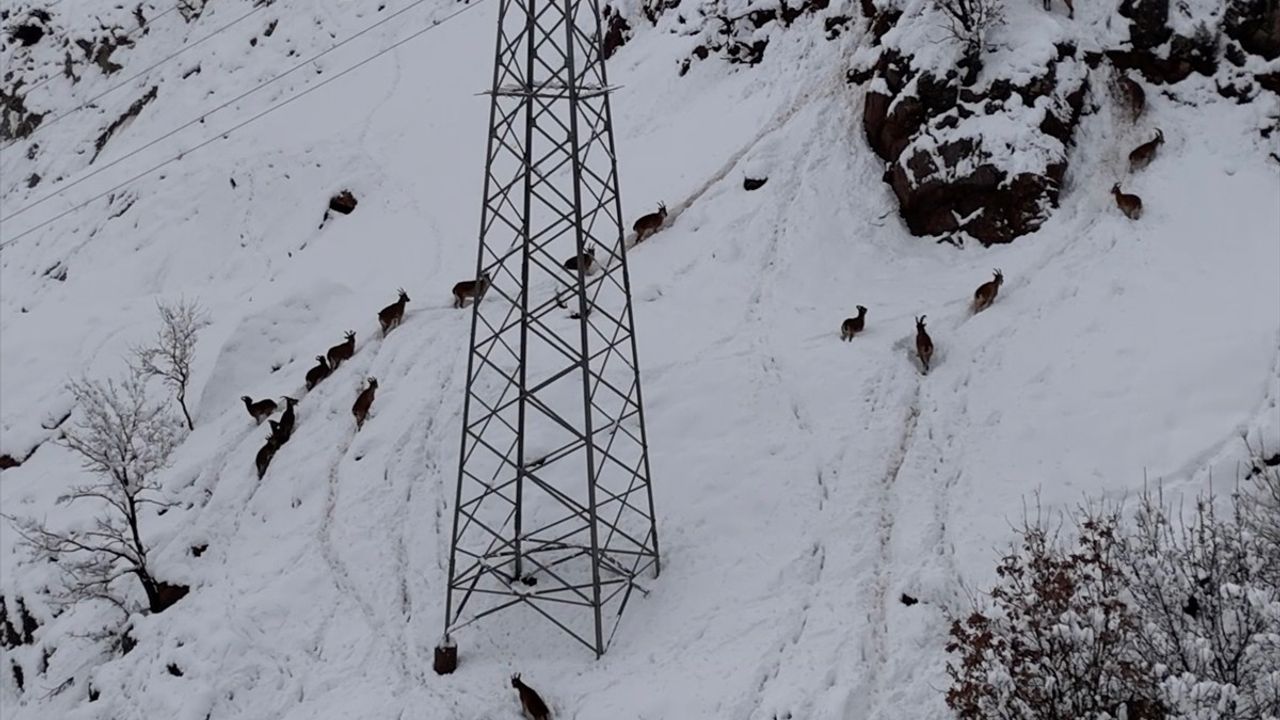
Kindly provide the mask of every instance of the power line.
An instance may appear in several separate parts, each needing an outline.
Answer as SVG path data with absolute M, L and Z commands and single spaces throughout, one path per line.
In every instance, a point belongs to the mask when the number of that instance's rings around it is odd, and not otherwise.
M 156 21 L 179 9 L 182 3 L 179 3 L 165 11 L 147 20 L 137 27 L 123 34 L 123 38 L 132 40 L 135 33 L 140 33 Z M 26 90 L 26 91 L 20 98 L 24 100 L 33 92 L 53 80 L 58 75 L 55 73 L 38 82 Z M 22 140 L 16 140 L 9 144 L 6 148 Z M 119 38 L 113 38 L 118 42 Z
M 325 50 L 293 66 L 287 70 L 230 99 L 111 161 L 63 185 L 8 215 L 0 218 L 0 222 L 10 220 L 86 181 L 120 163 L 194 125 L 204 122 L 208 116 L 230 106 L 263 88 L 284 78 L 306 67 L 317 60 L 404 14 L 428 0 L 414 0 L 409 5 L 344 39 Z
M 129 84 L 182 54 L 232 27 L 270 5 L 270 3 L 256 3 L 251 10 L 199 39 L 183 46 L 176 51 L 122 81 L 95 95 L 73 108 L 36 127 L 26 138 L 16 139 L 3 147 L 4 151 L 19 143 L 27 140 L 66 117 L 83 110 L 101 98 Z M 152 22 L 177 9 L 181 5 L 177 5 L 148 22 Z M 50 81 L 51 77 L 28 90 L 24 98 L 45 82 Z
M 432 30 L 475 7 L 483 4 L 484 0 L 469 3 L 459 10 L 453 12 L 350 67 L 320 82 L 197 144 L 139 173 L 120 183 L 81 202 L 1 243 L 0 248 L 5 247 L 19 239 L 36 231 L 174 162 L 184 159 L 186 155 L 196 151 L 220 139 L 226 139 L 232 133 L 338 79 Z

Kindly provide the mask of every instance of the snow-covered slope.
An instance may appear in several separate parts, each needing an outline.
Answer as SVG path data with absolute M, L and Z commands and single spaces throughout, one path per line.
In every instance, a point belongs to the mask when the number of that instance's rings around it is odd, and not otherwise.
M 802 17 L 755 68 L 701 62 L 679 78 L 676 60 L 692 41 L 645 26 L 610 60 L 624 208 L 630 218 L 666 201 L 670 225 L 630 254 L 664 572 L 627 611 L 611 651 L 598 662 L 537 618 L 513 616 L 460 633 L 461 669 L 444 678 L 429 669 L 441 628 L 469 313 L 450 309 L 449 287 L 473 268 L 479 203 L 495 2 L 483 2 L 433 31 L 116 193 L 25 236 L 16 235 L 462 7 L 429 1 L 294 75 L 5 222 L 0 268 L 0 451 L 20 455 L 54 433 L 40 424 L 69 410 L 65 379 L 118 373 L 128 347 L 154 333 L 156 299 L 200 298 L 215 322 L 201 337 L 194 386 L 196 427 L 163 480 L 180 507 L 144 525 L 162 574 L 194 590 L 166 613 L 134 619 L 135 649 L 117 658 L 77 635 L 102 620 L 72 612 L 53 618 L 40 592 L 55 577 L 48 566 L 28 566 L 10 525 L 0 526 L 0 592 L 24 596 L 41 625 L 36 644 L 4 653 L 27 668 L 23 693 L 0 671 L 5 718 L 519 718 L 507 675 L 520 671 L 564 718 L 943 718 L 944 609 L 990 577 L 994 549 L 1035 492 L 1048 507 L 1130 492 L 1156 477 L 1177 492 L 1232 478 L 1245 428 L 1276 444 L 1280 390 L 1280 180 L 1256 135 L 1272 106 L 1225 102 L 1197 75 L 1167 93 L 1148 92 L 1149 116 L 1137 127 L 1117 121 L 1106 96 L 1082 123 L 1061 208 L 1040 232 L 994 250 L 936 245 L 908 236 L 860 129 L 860 94 L 843 81 L 862 30 L 824 41 L 821 17 Z M 376 21 L 378 10 L 335 0 L 282 1 L 47 131 L 34 161 L 22 141 L 3 153 L 4 216 L 144 144 Z M 262 440 L 237 398 L 302 392 L 304 370 L 348 328 L 357 331 L 356 357 L 301 400 L 297 432 L 259 483 L 251 461 Z M 49 442 L 0 479 L 0 502 L 9 516 L 59 517 L 54 500 L 76 476 L 71 453 Z M 250 3 L 212 1 L 191 25 L 172 14 L 114 57 L 131 74 L 246 12 Z M 1154 164 L 1125 184 L 1147 204 L 1140 223 L 1119 215 L 1109 194 L 1129 150 L 1159 125 L 1168 140 Z M 41 88 L 47 108 L 69 108 L 119 81 L 89 72 L 76 86 L 55 79 Z M 88 165 L 94 136 L 154 83 L 159 96 Z M 379 340 L 375 315 L 402 286 L 412 298 L 403 327 Z M 381 381 L 371 419 L 357 437 L 348 409 L 366 374 Z M 971 318 L 967 301 L 996 266 L 1007 280 L 994 307 Z M 913 316 L 926 314 L 937 351 L 927 377 L 915 364 Z M 318 229 L 329 195 L 349 187 L 360 206 Z M 866 334 L 841 344 L 838 325 L 859 303 L 870 308 Z M 746 170 L 770 180 L 754 193 L 741 187 Z M 32 190 L 19 181 L 34 171 L 46 179 Z M 89 2 L 62 0 L 58 18 Z M 41 648 L 56 649 L 39 675 Z

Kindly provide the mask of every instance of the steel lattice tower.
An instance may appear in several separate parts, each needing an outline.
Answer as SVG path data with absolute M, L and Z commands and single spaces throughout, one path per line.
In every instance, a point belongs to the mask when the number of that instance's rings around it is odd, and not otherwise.
M 457 656 L 451 635 L 460 628 L 505 609 L 525 605 L 601 655 L 606 650 L 626 604 L 641 574 L 660 567 L 611 119 L 597 0 L 500 0 L 483 205 L 476 278 L 492 278 L 480 301 L 474 304 L 442 649 Z M 566 260 L 584 258 L 569 270 Z

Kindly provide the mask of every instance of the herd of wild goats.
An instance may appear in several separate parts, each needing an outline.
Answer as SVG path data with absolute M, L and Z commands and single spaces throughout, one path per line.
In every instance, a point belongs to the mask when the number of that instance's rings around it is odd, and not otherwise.
M 289 440 L 294 427 L 296 398 L 284 396 L 285 407 L 279 421 L 269 420 L 270 434 L 256 457 L 257 474 L 261 481 L 276 451 Z M 330 348 L 325 355 L 316 355 L 317 364 L 305 374 L 305 388 L 309 391 L 331 374 L 355 353 L 355 331 L 346 331 L 344 342 Z M 478 304 L 491 284 L 491 275 L 486 270 L 478 279 L 456 283 L 452 290 L 454 308 L 461 308 L 469 298 Z M 511 677 L 511 684 L 518 692 L 523 709 L 534 720 L 549 719 L 549 710 L 537 692 L 522 682 L 518 674 Z M 1117 80 L 1122 101 L 1135 121 L 1145 108 L 1145 95 L 1139 84 L 1121 74 Z M 991 279 L 975 289 L 971 307 L 974 314 L 989 308 L 995 301 L 1003 282 L 1002 270 L 996 268 Z M 1153 139 L 1140 145 L 1129 154 L 1129 170 L 1134 173 L 1150 164 L 1164 139 L 1161 130 L 1157 128 Z M 378 317 L 383 337 L 402 322 L 409 296 L 400 288 L 397 301 L 379 311 Z M 633 224 L 636 244 L 660 230 L 667 217 L 667 208 L 660 202 L 657 211 L 644 215 Z M 933 342 L 926 329 L 925 314 L 915 318 L 917 355 L 924 373 L 928 373 L 934 349 Z M 370 412 L 378 384 L 377 379 L 370 376 L 352 406 L 358 432 Z M 1122 192 L 1117 182 L 1111 190 L 1119 209 L 1131 220 L 1140 219 L 1142 212 L 1142 201 L 1138 196 Z M 584 274 L 592 274 L 596 270 L 595 248 L 591 247 L 562 263 L 562 268 L 576 275 L 580 268 Z M 841 340 L 850 341 L 865 329 L 867 307 L 857 304 L 857 316 L 843 320 L 840 331 Z M 248 396 L 241 396 L 248 412 L 259 425 L 279 408 L 272 399 L 254 401 Z
M 285 409 L 279 421 L 269 420 L 270 432 L 265 444 L 258 452 L 255 460 L 258 478 L 262 479 L 274 455 L 290 439 L 294 427 L 296 398 L 284 396 Z M 344 342 L 330 348 L 325 355 L 315 356 L 319 364 L 308 371 L 305 376 L 305 388 L 309 391 L 331 374 L 345 361 L 353 357 L 355 350 L 355 331 L 346 331 Z M 401 288 L 398 300 L 379 311 L 378 317 L 383 337 L 402 322 L 406 304 L 411 300 Z M 356 422 L 357 432 L 361 428 L 370 411 L 378 384 L 376 378 L 368 377 L 366 386 L 358 395 L 352 408 Z M 246 408 L 257 424 L 270 417 L 278 408 L 277 403 L 270 398 L 254 401 L 250 396 L 241 396 Z
M 285 409 L 279 420 L 269 420 L 279 407 L 275 401 L 269 398 L 255 401 L 249 396 L 241 396 L 247 411 L 258 425 L 268 419 L 270 431 L 266 442 L 258 452 L 255 461 L 258 479 L 262 479 L 276 453 L 291 437 L 295 422 L 295 409 L 298 399 L 284 395 Z M 355 352 L 356 332 L 346 331 L 343 342 L 330 348 L 325 355 L 316 355 L 317 365 L 308 370 L 305 376 L 305 389 L 309 391 L 335 371 L 343 362 L 352 358 Z M 455 284 L 452 290 L 455 308 L 462 308 L 469 297 L 478 303 L 491 284 L 491 274 L 486 271 L 476 280 L 465 281 Z M 403 289 L 398 289 L 398 300 L 379 311 L 378 316 L 383 338 L 403 321 L 406 304 L 411 300 Z M 352 408 L 358 433 L 369 414 L 378 386 L 377 378 L 369 377 L 366 385 L 357 396 Z M 666 207 L 659 203 L 659 211 L 642 216 L 633 226 L 638 241 L 658 231 L 667 215 Z M 594 247 L 585 252 L 566 261 L 561 266 L 575 275 L 581 265 L 585 274 L 592 274 L 595 269 Z
M 1116 78 L 1121 102 L 1135 122 L 1145 111 L 1145 93 L 1140 85 L 1126 75 L 1121 74 Z M 1155 128 L 1155 138 L 1138 146 L 1128 156 L 1130 172 L 1136 172 L 1148 166 L 1155 157 L 1158 147 L 1165 141 L 1161 129 Z M 1120 183 L 1116 183 L 1111 190 L 1118 208 L 1131 220 L 1139 220 L 1143 212 L 1143 203 L 1137 195 L 1121 192 Z
M 1145 94 L 1140 85 L 1126 75 L 1121 74 L 1116 77 L 1121 102 L 1134 122 L 1140 117 L 1145 109 Z M 1144 169 L 1151 163 L 1164 139 L 1162 131 L 1156 127 L 1154 138 L 1131 151 L 1128 157 L 1130 173 Z M 982 284 L 975 291 L 971 309 L 975 314 L 989 307 L 994 301 L 1003 282 L 1002 270 L 995 269 L 993 279 Z M 925 315 L 916 318 L 916 349 L 924 374 L 928 372 L 934 348 L 933 342 L 925 327 Z M 1139 220 L 1143 211 L 1142 200 L 1136 195 L 1122 192 L 1117 182 L 1111 190 L 1117 205 L 1123 214 L 1131 220 Z M 864 306 L 857 304 L 858 316 L 845 319 L 841 327 L 841 338 L 847 342 L 864 329 L 867 310 Z
M 295 419 L 294 408 L 298 400 L 284 396 L 285 408 L 279 421 L 269 420 L 270 434 L 256 457 L 257 477 L 262 478 L 275 454 L 291 437 Z M 326 354 L 315 356 L 318 364 L 306 373 L 305 386 L 308 391 L 335 371 L 342 362 L 351 358 L 355 350 L 355 331 L 347 331 L 343 342 L 330 348 Z M 1120 100 L 1135 122 L 1145 111 L 1145 93 L 1137 82 L 1122 74 L 1116 77 Z M 486 270 L 478 279 L 456 283 L 452 290 L 454 308 L 462 308 L 469 297 L 478 303 L 491 284 L 491 275 Z M 1138 146 L 1128 156 L 1130 172 L 1140 171 L 1151 163 L 1164 139 L 1162 131 L 1157 128 L 1153 139 Z M 664 204 L 659 203 L 657 211 L 644 215 L 633 224 L 636 244 L 662 229 L 668 213 Z M 1002 270 L 996 269 L 992 280 L 982 283 L 973 294 L 972 311 L 976 313 L 986 309 L 995 301 L 1003 281 Z M 378 311 L 383 337 L 402 322 L 406 304 L 411 300 L 402 288 L 397 301 Z M 915 318 L 917 355 L 924 373 L 928 373 L 934 348 L 933 342 L 926 329 L 925 314 Z M 378 386 L 376 378 L 368 377 L 366 385 L 357 396 L 352 408 L 358 432 L 368 415 Z M 1118 208 L 1131 220 L 1139 220 L 1144 206 L 1138 196 L 1121 191 L 1117 182 L 1111 190 Z M 591 247 L 561 264 L 564 269 L 576 275 L 580 268 L 584 274 L 592 274 L 596 270 L 595 248 Z M 865 328 L 867 307 L 857 305 L 858 315 L 843 320 L 840 333 L 842 341 L 850 341 Z M 259 425 L 279 408 L 272 399 L 254 401 L 248 396 L 242 396 L 249 413 Z

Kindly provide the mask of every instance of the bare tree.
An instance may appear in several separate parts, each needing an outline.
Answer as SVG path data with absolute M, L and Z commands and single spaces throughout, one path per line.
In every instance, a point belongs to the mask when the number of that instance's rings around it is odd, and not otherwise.
M 1237 506 L 1242 510 L 1244 524 L 1258 539 L 1262 546 L 1265 561 L 1263 571 L 1272 586 L 1280 587 L 1280 452 L 1267 453 L 1264 447 L 1254 448 L 1245 437 L 1245 443 L 1251 458 L 1250 469 L 1247 476 L 1250 482 L 1243 490 L 1244 498 L 1237 500 Z
M 962 58 L 959 64 L 964 73 L 962 84 L 967 86 L 975 83 L 982 67 L 982 59 L 985 52 L 988 33 L 1004 22 L 1004 9 L 1002 0 L 932 0 L 934 7 L 946 17 L 948 35 L 962 46 Z
M 1067 537 L 1060 536 L 1041 516 L 1026 518 L 1017 530 L 1018 541 L 997 564 L 998 580 L 986 599 L 977 599 L 964 617 L 953 617 L 947 649 L 953 656 L 946 669 L 952 681 L 945 700 L 960 720 L 1114 719 L 1147 720 L 1159 719 L 1155 685 L 1144 658 L 1133 652 L 1142 617 L 1124 601 L 1125 579 L 1118 561 L 1122 529 L 1119 511 L 1083 509 Z
M 195 301 L 180 299 L 174 304 L 157 303 L 162 325 L 153 344 L 135 348 L 134 353 L 140 370 L 144 376 L 160 378 L 173 389 L 189 430 L 194 430 L 194 425 L 186 403 L 186 394 L 190 379 L 192 361 L 199 331 L 210 324 L 207 316 Z
M 1280 589 L 1274 584 L 1274 568 L 1269 566 L 1264 539 L 1249 531 L 1244 509 L 1253 499 L 1236 494 L 1230 515 L 1219 515 L 1211 494 L 1197 498 L 1194 512 L 1185 517 L 1166 508 L 1159 494 L 1143 493 L 1131 529 L 1119 545 L 1120 565 L 1125 572 L 1132 603 L 1143 615 L 1142 631 L 1136 634 L 1140 654 L 1150 662 L 1161 689 L 1161 699 L 1168 718 L 1192 720 L 1263 720 L 1280 716 Z
M 67 430 L 61 443 L 81 457 L 84 468 L 95 475 L 93 482 L 73 487 L 58 503 L 92 501 L 104 505 L 89 526 L 57 531 L 36 520 L 9 518 L 35 554 L 57 564 L 67 577 L 61 600 L 69 604 L 89 599 L 103 599 L 128 612 L 116 581 L 133 574 L 141 582 L 152 612 L 161 612 L 185 595 L 186 588 L 161 582 L 153 575 L 139 523 L 145 507 L 166 507 L 160 496 L 156 473 L 166 466 L 181 434 L 175 417 L 161 404 L 147 400 L 144 378 L 134 371 L 123 382 L 73 381 L 68 386 L 83 415 L 74 427 Z

